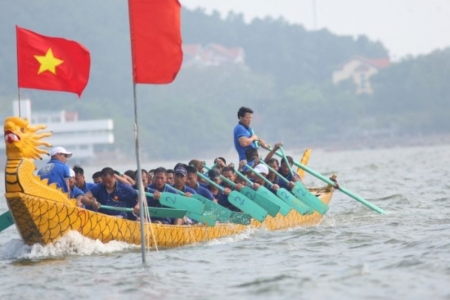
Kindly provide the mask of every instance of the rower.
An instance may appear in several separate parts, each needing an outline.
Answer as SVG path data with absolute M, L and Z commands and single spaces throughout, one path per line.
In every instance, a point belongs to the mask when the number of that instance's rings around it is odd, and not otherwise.
M 226 188 L 225 189 L 222 193 L 221 197 L 219 199 L 219 204 L 231 210 L 235 211 L 239 211 L 239 209 L 237 208 L 228 201 L 228 197 L 229 193 L 233 190 L 237 190 L 238 191 L 240 190 L 245 186 L 236 182 L 237 177 L 235 169 L 231 167 L 225 167 L 222 171 L 222 176 L 230 181 L 230 183 L 223 179 L 222 186 Z M 232 183 L 236 183 L 233 186 Z
M 84 194 L 83 190 L 79 189 L 76 185 L 76 174 L 73 169 L 69 169 L 70 175 L 69 182 L 70 194 L 70 198 L 75 199 L 76 199 L 77 202 L 77 206 L 81 207 L 85 207 L 84 206 L 81 202 L 81 198 L 82 198 Z
M 159 202 L 159 198 L 162 192 L 166 192 L 176 194 L 178 194 L 176 190 L 167 184 L 166 169 L 162 167 L 158 167 L 158 168 L 154 170 L 154 175 L 152 183 L 148 185 L 148 188 L 151 193 L 153 193 L 153 197 L 147 196 L 148 206 L 153 207 L 163 207 Z M 164 221 L 157 218 L 152 218 L 152 222 L 167 224 L 173 224 L 173 219 L 164 218 Z
M 92 177 L 94 184 L 98 184 L 102 182 L 101 175 L 101 171 L 99 171 L 95 172 L 92 176 Z
M 186 168 L 187 172 L 187 176 L 186 185 L 191 188 L 198 194 L 214 202 L 214 198 L 212 194 L 208 189 L 201 185 L 198 181 L 197 169 L 192 166 L 189 166 Z
M 90 190 L 91 187 L 95 186 L 95 183 L 87 182 L 85 180 L 84 171 L 80 166 L 76 165 L 73 168 L 74 173 L 75 173 L 74 177 L 75 181 L 75 186 L 85 193 Z
M 178 163 L 174 171 L 175 175 L 174 181 L 173 188 L 184 193 L 185 196 L 190 197 L 195 194 L 196 194 L 195 190 L 187 186 L 186 187 L 187 176 L 188 174 L 186 169 L 184 165 Z M 179 218 L 174 220 L 174 224 L 177 225 L 181 225 L 192 224 L 195 222 L 194 221 L 187 217 L 182 218 L 184 219 Z
M 250 172 L 249 175 L 250 180 L 251 180 L 255 183 L 261 185 L 259 186 L 264 186 L 276 195 L 277 190 L 281 187 L 277 184 L 269 184 L 262 178 L 261 178 L 253 172 Z M 253 168 L 255 172 L 266 178 L 268 177 L 269 171 L 268 167 L 263 164 L 260 163 Z
M 207 172 L 207 176 L 210 180 L 219 185 L 221 184 L 220 173 L 217 169 L 212 169 Z M 207 188 L 211 193 L 213 195 L 214 199 L 215 202 L 218 203 L 220 199 L 220 197 L 224 197 L 221 195 L 223 194 L 218 188 L 213 185 L 209 183 L 208 182 Z
M 131 219 L 127 212 L 121 212 L 101 209 L 101 205 L 120 207 L 133 208 L 133 213 L 137 214 L 139 210 L 139 204 L 137 201 L 137 192 L 132 187 L 117 180 L 113 168 L 107 167 L 101 170 L 102 183 L 95 186 L 82 197 L 81 202 L 85 205 L 90 205 L 95 209 L 99 209 L 99 212 L 109 215 L 111 215 L 127 219 Z
M 174 170 L 172 169 L 167 169 L 166 172 L 166 180 L 167 184 L 171 185 L 171 187 L 174 183 L 174 175 L 175 177 Z

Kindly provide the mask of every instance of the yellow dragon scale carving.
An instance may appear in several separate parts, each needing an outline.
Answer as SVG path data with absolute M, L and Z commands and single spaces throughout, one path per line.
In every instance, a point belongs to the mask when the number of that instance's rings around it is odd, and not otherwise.
M 41 155 L 49 153 L 39 147 L 50 147 L 51 145 L 41 140 L 52 135 L 49 133 L 36 133 L 47 127 L 43 125 L 31 126 L 27 120 L 16 117 L 8 117 L 4 123 L 4 132 L 6 147 L 7 162 L 5 170 L 5 195 L 8 206 L 14 218 L 16 226 L 25 243 L 31 245 L 36 243 L 47 244 L 55 241 L 71 230 L 75 230 L 87 237 L 105 242 L 116 240 L 139 245 L 141 241 L 140 223 L 122 219 L 87 210 L 76 206 L 75 200 L 69 198 L 67 193 L 63 193 L 55 184 L 48 185 L 46 180 L 42 180 L 34 174 L 36 169 L 34 159 L 41 159 Z M 153 247 L 153 240 L 150 236 L 152 227 L 158 246 L 167 248 L 180 246 L 214 239 L 240 233 L 252 227 L 265 227 L 271 230 L 281 229 L 301 225 L 313 225 L 318 223 L 322 216 L 316 213 L 304 217 L 293 210 L 286 216 L 269 217 L 262 223 L 253 220 L 249 226 L 230 224 L 218 224 L 212 228 L 202 225 L 181 226 L 157 224 L 146 224 L 145 233 L 147 239 Z M 328 204 L 332 195 L 332 189 L 328 188 L 322 193 L 321 200 Z

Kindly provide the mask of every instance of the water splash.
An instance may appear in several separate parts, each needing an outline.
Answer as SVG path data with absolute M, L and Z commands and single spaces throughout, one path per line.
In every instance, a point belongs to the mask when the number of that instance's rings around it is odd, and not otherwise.
M 56 242 L 46 245 L 36 244 L 32 246 L 25 245 L 22 240 L 14 239 L 0 247 L 0 259 L 6 260 L 17 259 L 39 259 L 46 258 L 63 257 L 67 255 L 80 255 L 80 256 L 96 254 L 105 254 L 132 249 L 137 249 L 139 246 L 128 244 L 124 242 L 112 241 L 108 243 L 103 243 L 98 240 L 93 240 L 85 237 L 76 231 L 70 231 Z

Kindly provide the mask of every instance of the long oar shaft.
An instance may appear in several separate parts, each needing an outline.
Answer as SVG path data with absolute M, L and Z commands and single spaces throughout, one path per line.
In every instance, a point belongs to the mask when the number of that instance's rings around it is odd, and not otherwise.
M 280 150 L 282 154 L 282 157 L 288 167 L 290 173 L 292 177 L 293 179 L 294 177 L 294 173 L 291 167 L 286 155 L 285 154 L 283 147 L 280 147 Z
M 361 197 L 357 195 L 343 187 L 339 185 L 339 190 L 368 207 L 377 212 L 381 214 L 385 214 L 385 211 Z M 336 183 L 328 178 L 315 171 L 304 165 L 294 160 L 294 164 L 305 171 L 319 179 L 333 186 L 335 186 Z M 276 151 L 275 154 L 280 157 L 283 157 L 282 153 Z M 270 148 L 267 150 L 271 150 Z

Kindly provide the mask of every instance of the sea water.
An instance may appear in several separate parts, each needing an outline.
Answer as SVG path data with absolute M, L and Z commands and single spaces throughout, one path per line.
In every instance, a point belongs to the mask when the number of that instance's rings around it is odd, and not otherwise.
M 72 232 L 52 245 L 25 246 L 14 226 L 0 233 L 0 296 L 4 299 L 234 299 L 391 299 L 450 299 L 450 146 L 437 146 L 330 152 L 313 151 L 309 164 L 311 168 L 327 176 L 337 173 L 339 184 L 387 211 L 387 215 L 380 215 L 344 194 L 336 191 L 330 206 L 330 210 L 318 226 L 302 227 L 279 231 L 251 230 L 239 235 L 179 248 L 146 253 L 147 263 L 143 266 L 140 247 L 119 242 L 102 243 L 85 238 L 76 232 Z M 305 182 L 315 185 L 323 184 L 308 175 Z M 0 214 L 7 210 L 4 198 L 0 203 Z

